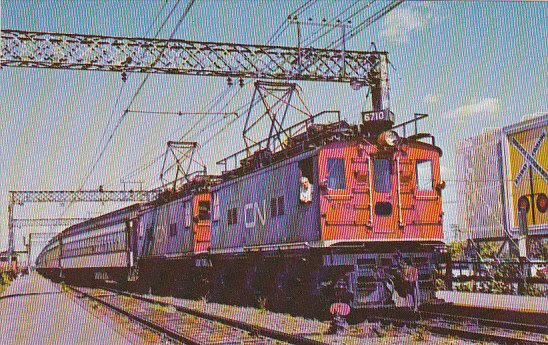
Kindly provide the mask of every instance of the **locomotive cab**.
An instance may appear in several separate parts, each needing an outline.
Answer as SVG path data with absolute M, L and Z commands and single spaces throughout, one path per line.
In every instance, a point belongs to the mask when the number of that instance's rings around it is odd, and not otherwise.
M 393 257 L 413 258 L 419 273 L 422 302 L 432 297 L 432 287 L 431 274 L 434 262 L 434 247 L 441 244 L 443 239 L 441 190 L 442 186 L 439 161 L 442 151 L 433 142 L 429 143 L 419 140 L 421 136 L 401 137 L 393 130 L 399 126 L 379 133 L 364 132 L 370 127 L 361 126 L 361 134 L 354 140 L 336 142 L 323 146 L 318 156 L 318 169 L 320 182 L 321 246 L 328 249 L 323 258 L 324 265 L 346 279 L 352 297 L 351 304 L 354 308 L 380 306 L 399 302 L 392 300 L 398 263 Z

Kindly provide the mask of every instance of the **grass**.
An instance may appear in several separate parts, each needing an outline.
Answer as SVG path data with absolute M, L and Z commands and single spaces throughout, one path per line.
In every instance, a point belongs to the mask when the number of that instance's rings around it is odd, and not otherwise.
M 429 338 L 429 334 L 428 330 L 424 327 L 419 327 L 415 329 L 415 330 L 412 334 L 412 339 L 416 341 L 425 341 Z
M 259 297 L 257 300 L 258 304 L 258 308 L 261 313 L 263 313 L 267 312 L 267 307 L 266 309 L 267 302 L 267 298 L 263 297 Z
M 60 288 L 62 292 L 69 292 L 69 288 L 68 287 L 64 281 L 61 281 L 59 285 L 60 285 Z
M 158 303 L 154 303 L 152 304 L 151 305 L 151 309 L 163 312 L 170 313 L 174 313 L 177 311 L 175 307 L 171 305 L 165 305 Z

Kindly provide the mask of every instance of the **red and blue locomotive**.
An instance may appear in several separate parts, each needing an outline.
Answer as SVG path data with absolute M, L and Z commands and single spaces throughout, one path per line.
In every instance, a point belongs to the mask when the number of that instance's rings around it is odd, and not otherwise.
M 340 112 L 323 112 L 285 129 L 273 118 L 269 137 L 221 161 L 225 168 L 221 176 L 198 175 L 176 190 L 163 193 L 153 202 L 132 206 L 70 227 L 52 240 L 38 258 L 37 267 L 43 274 L 75 281 L 99 279 L 112 280 L 141 289 L 192 296 L 207 295 L 211 298 L 236 303 L 264 303 L 272 309 L 290 310 L 305 304 L 322 308 L 334 301 L 336 290 L 345 289 L 344 299 L 354 308 L 379 307 L 391 305 L 394 280 L 389 278 L 401 260 L 412 258 L 419 273 L 421 301 L 429 300 L 433 291 L 432 275 L 437 249 L 443 246 L 442 209 L 440 167 L 441 149 L 437 147 L 431 135 L 417 132 L 417 121 L 426 116 L 416 114 L 413 120 L 394 126 L 388 100 L 387 53 L 376 53 L 379 57 L 367 62 L 374 111 L 363 113 L 361 124 L 350 124 L 340 119 Z M 256 82 L 256 86 L 280 89 L 280 85 Z M 231 169 L 225 167 L 229 160 L 238 163 Z M 407 126 L 415 127 L 413 135 L 407 135 Z
M 263 152 L 246 159 L 238 169 L 226 172 L 224 180 L 211 188 L 212 206 L 210 257 L 215 280 L 214 291 L 235 298 L 243 296 L 265 299 L 272 307 L 281 306 L 284 310 L 305 301 L 324 305 L 332 299 L 334 284 L 342 279 L 348 288 L 350 304 L 355 308 L 383 306 L 391 302 L 390 290 L 382 277 L 405 258 L 411 258 L 419 269 L 423 302 L 431 297 L 432 287 L 431 275 L 435 256 L 443 241 L 440 166 L 441 150 L 434 145 L 433 138 L 423 133 L 401 138 L 392 128 L 378 133 L 376 126 L 365 121 L 358 127 L 339 120 L 329 124 L 313 124 L 313 117 L 307 121 L 306 131 L 294 137 L 277 153 Z M 376 114 L 364 113 L 364 118 Z
M 315 124 L 314 119 L 323 113 L 305 120 L 305 131 L 290 138 L 278 152 L 259 150 L 242 161 L 239 167 L 225 172 L 221 177 L 201 176 L 186 184 L 180 190 L 164 193 L 154 202 L 132 206 L 73 226 L 54 238 L 37 260 L 38 270 L 46 274 L 61 276 L 74 281 L 100 279 L 121 281 L 160 292 L 177 293 L 192 296 L 209 293 L 212 298 L 239 303 L 265 302 L 272 308 L 288 309 L 306 300 L 324 306 L 332 300 L 334 284 L 342 279 L 346 283 L 350 304 L 355 308 L 384 306 L 391 303 L 390 291 L 382 276 L 396 265 L 399 259 L 411 257 L 418 268 L 423 302 L 428 299 L 432 291 L 431 275 L 436 251 L 443 241 L 440 166 L 441 150 L 435 145 L 431 136 L 418 133 L 407 137 L 396 134 L 398 126 L 379 132 L 377 126 L 365 121 L 358 126 L 338 120 L 329 124 Z

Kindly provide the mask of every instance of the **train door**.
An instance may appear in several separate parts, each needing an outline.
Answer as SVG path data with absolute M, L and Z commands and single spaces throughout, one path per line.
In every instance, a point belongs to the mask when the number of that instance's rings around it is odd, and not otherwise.
M 340 237 L 340 233 L 346 233 L 339 227 L 344 227 L 350 225 L 350 217 L 349 213 L 351 206 L 351 196 L 347 189 L 348 183 L 346 173 L 348 169 L 346 166 L 347 162 L 344 157 L 327 157 L 321 173 L 323 177 L 325 192 L 323 195 L 327 207 L 324 209 L 326 230 L 335 237 Z
M 210 244 L 210 238 L 211 234 L 210 229 L 210 202 L 208 194 L 201 194 L 194 197 L 193 214 L 195 215 L 194 230 L 194 239 L 195 243 L 194 252 L 206 252 Z
M 370 161 L 370 168 L 372 179 L 372 209 L 373 219 L 372 224 L 374 232 L 380 234 L 387 234 L 394 233 L 398 227 L 397 218 L 397 202 L 398 198 L 395 187 L 397 184 L 396 161 L 390 156 L 373 156 Z
M 414 221 L 414 193 L 415 187 L 414 182 L 415 170 L 415 166 L 414 162 L 408 159 L 407 155 L 398 154 L 396 158 L 396 180 L 397 184 L 396 187 L 397 199 L 395 204 L 398 220 L 398 224 L 403 227 L 413 223 Z
M 362 157 L 363 154 L 356 157 L 351 160 L 351 173 L 353 177 L 353 182 L 354 184 L 352 189 L 354 198 L 353 199 L 353 208 L 356 214 L 356 225 L 361 226 L 372 226 L 372 212 L 371 214 L 372 206 L 372 196 L 370 192 L 371 178 L 369 170 L 369 157 Z
M 439 161 L 439 157 L 435 151 L 426 151 L 418 153 L 415 162 L 415 197 L 416 201 L 415 210 L 415 225 L 420 226 L 421 236 L 433 238 L 440 235 L 435 233 L 441 231 L 442 217 L 442 209 L 441 198 L 438 190 L 436 190 L 436 181 L 440 181 Z

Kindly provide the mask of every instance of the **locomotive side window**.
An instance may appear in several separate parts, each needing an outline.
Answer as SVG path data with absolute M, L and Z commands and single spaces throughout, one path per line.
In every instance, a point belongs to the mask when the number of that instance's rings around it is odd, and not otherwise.
M 271 207 L 271 217 L 275 217 L 277 216 L 284 215 L 285 213 L 284 196 L 280 196 L 280 197 L 271 198 L 270 209 Z
M 428 160 L 418 160 L 416 164 L 417 188 L 417 190 L 422 191 L 433 191 L 433 179 L 432 166 L 432 162 Z
M 278 200 L 278 215 L 284 215 L 285 213 L 284 196 L 281 196 L 277 198 Z
M 277 215 L 277 198 L 271 198 L 270 206 L 271 210 L 271 217 L 276 217 Z
M 201 220 L 209 220 L 210 218 L 210 202 L 208 201 L 199 201 L 198 206 L 199 211 L 198 215 L 198 219 Z
M 346 189 L 345 167 L 345 163 L 343 158 L 328 158 L 327 163 L 327 169 L 328 173 L 327 182 L 327 188 L 337 190 Z
M 390 161 L 386 159 L 374 159 L 374 187 L 376 192 L 383 193 L 390 193 L 392 186 L 391 187 L 390 169 Z
M 305 159 L 298 162 L 298 166 L 301 174 L 301 177 L 306 177 L 311 184 L 314 184 L 313 173 L 313 161 L 312 157 Z
M 237 224 L 237 209 L 235 208 L 233 208 L 228 210 L 227 218 L 228 224 L 229 225 Z
M 177 234 L 177 223 L 172 223 L 174 224 L 170 224 L 170 226 L 169 230 L 170 236 L 176 236 Z

